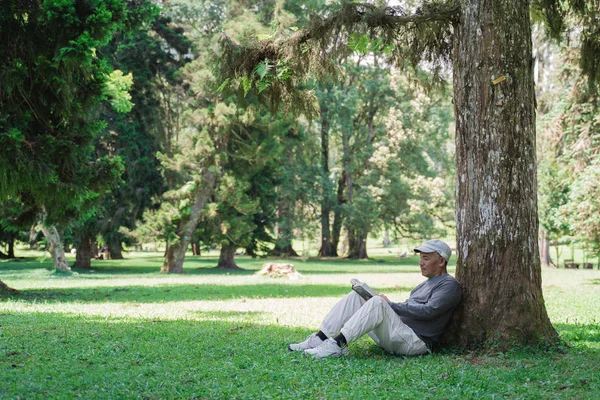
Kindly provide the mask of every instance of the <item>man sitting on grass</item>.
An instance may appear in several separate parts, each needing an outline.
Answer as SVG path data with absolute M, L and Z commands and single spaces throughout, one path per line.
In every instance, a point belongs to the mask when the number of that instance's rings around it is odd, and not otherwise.
M 380 294 L 366 301 L 357 293 L 352 291 L 333 307 L 323 321 L 319 332 L 311 334 L 304 342 L 289 345 L 289 351 L 302 351 L 317 358 L 348 355 L 348 344 L 367 334 L 380 346 L 385 350 L 396 355 L 418 355 L 427 353 L 432 346 L 437 343 L 461 299 L 461 289 L 456 279 L 447 273 L 447 264 L 451 254 L 451 248 L 441 240 L 430 240 L 413 250 L 420 254 L 420 262 L 421 274 L 428 279 L 413 289 L 408 300 L 401 303 L 391 302 L 385 295 Z

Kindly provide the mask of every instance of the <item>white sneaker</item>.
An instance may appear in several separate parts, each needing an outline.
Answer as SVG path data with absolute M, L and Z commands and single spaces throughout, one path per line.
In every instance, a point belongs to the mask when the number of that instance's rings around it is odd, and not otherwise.
M 319 346 L 315 348 L 305 350 L 304 353 L 310 355 L 312 355 L 315 359 L 319 359 L 327 357 L 334 357 L 345 356 L 349 354 L 348 347 L 340 347 L 334 339 L 328 338 Z
M 318 337 L 316 333 L 312 333 L 314 334 L 309 335 L 306 340 L 300 343 L 296 344 L 290 344 L 287 348 L 291 351 L 303 351 L 317 347 L 321 345 L 324 341 L 319 337 Z

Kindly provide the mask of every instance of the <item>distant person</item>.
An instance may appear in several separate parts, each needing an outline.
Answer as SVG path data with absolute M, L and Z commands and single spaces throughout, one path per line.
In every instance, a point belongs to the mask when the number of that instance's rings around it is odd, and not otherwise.
M 420 255 L 421 274 L 428 279 L 413 289 L 408 300 L 400 303 L 391 302 L 385 295 L 380 294 L 367 301 L 353 290 L 338 302 L 325 317 L 318 332 L 311 334 L 304 342 L 289 345 L 289 351 L 301 351 L 317 358 L 348 355 L 348 344 L 367 334 L 380 346 L 385 350 L 396 355 L 419 355 L 427 353 L 439 340 L 461 298 L 461 289 L 456 279 L 447 273 L 447 264 L 451 254 L 451 248 L 442 240 L 430 240 L 413 250 Z
M 103 246 L 99 251 L 98 258 L 101 259 L 108 260 L 110 257 L 110 251 L 108 247 L 107 246 Z

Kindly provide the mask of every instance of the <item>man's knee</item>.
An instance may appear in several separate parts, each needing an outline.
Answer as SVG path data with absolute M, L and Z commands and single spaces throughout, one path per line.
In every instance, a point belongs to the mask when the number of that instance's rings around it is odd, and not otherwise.
M 382 297 L 378 296 L 374 296 L 368 301 L 373 303 L 373 305 L 380 305 L 386 303 L 386 302 Z

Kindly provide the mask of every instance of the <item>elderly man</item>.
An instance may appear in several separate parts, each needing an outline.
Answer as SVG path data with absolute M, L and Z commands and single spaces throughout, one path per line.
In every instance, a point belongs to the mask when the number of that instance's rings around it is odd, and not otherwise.
M 430 240 L 414 250 L 420 257 L 421 274 L 428 279 L 412 290 L 408 300 L 400 303 L 391 302 L 385 295 L 380 294 L 367 301 L 353 290 L 332 308 L 323 321 L 319 331 L 312 334 L 303 342 L 289 345 L 289 351 L 302 351 L 317 358 L 348 355 L 348 344 L 367 334 L 380 346 L 388 352 L 399 355 L 418 355 L 427 353 L 432 346 L 437 343 L 461 299 L 461 289 L 456 279 L 447 273 L 447 264 L 451 254 L 451 248 L 441 240 Z

